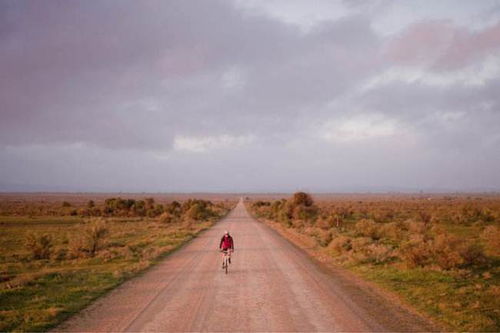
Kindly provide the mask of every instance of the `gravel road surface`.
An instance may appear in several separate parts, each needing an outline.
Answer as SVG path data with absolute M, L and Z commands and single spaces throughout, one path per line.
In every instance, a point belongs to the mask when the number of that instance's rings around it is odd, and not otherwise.
M 319 266 L 304 253 L 268 227 L 250 217 L 241 201 L 226 218 L 144 274 L 125 283 L 57 327 L 54 331 L 171 331 L 275 332 L 392 331 L 430 331 L 435 329 L 429 322 L 387 298 L 347 277 Z M 235 253 L 227 276 L 221 268 L 221 254 L 216 250 L 224 230 L 229 230 L 235 241 Z

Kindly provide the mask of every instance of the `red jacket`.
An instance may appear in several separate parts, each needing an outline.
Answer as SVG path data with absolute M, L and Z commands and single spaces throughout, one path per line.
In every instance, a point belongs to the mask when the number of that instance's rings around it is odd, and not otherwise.
M 231 249 L 234 250 L 234 246 L 233 239 L 230 235 L 224 235 L 221 239 L 219 247 L 223 250 Z

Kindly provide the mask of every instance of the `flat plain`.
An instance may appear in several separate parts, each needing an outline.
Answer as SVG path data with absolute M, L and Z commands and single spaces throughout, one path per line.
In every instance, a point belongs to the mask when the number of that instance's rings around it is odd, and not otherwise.
M 105 293 L 149 268 L 209 227 L 228 212 L 235 202 L 226 200 L 214 202 L 200 199 L 188 199 L 188 196 L 169 197 L 156 197 L 148 195 L 98 194 L 1 194 L 0 200 L 0 331 L 35 331 L 46 330 L 80 310 Z
M 293 194 L 194 194 L 60 193 L 0 194 L 0 294 L 0 329 L 22 331 L 47 330 L 67 319 L 57 330 L 82 330 L 87 327 L 97 330 L 176 330 L 333 331 L 337 330 L 386 331 L 458 330 L 479 331 L 499 331 L 499 237 L 500 196 L 492 194 L 309 194 L 300 192 Z M 226 280 L 219 267 L 218 238 L 226 228 L 236 237 L 237 250 Z M 232 209 L 241 197 L 241 202 L 226 218 L 218 222 Z M 192 313 L 189 318 L 173 319 L 186 312 Z M 234 309 L 227 304 L 228 299 L 235 301 Z M 103 308 L 110 309 L 109 315 L 103 315 Z

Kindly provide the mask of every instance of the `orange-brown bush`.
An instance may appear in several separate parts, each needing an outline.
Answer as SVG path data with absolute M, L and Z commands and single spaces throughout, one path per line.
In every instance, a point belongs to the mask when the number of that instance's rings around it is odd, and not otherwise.
M 373 239 L 379 239 L 380 237 L 380 229 L 379 224 L 370 219 L 362 219 L 356 223 L 354 228 L 356 235 L 361 236 L 369 237 Z
M 291 209 L 293 200 L 278 200 L 268 205 L 262 205 L 261 212 L 272 220 L 278 216 L 297 232 L 307 236 L 317 245 L 318 256 L 330 255 L 336 263 L 343 264 L 361 274 L 387 286 L 409 301 L 429 310 L 429 314 L 437 316 L 439 320 L 444 320 L 457 330 L 482 331 L 498 331 L 499 324 L 497 311 L 499 290 L 496 286 L 499 280 L 498 258 L 500 254 L 500 195 L 485 195 L 347 195 L 315 196 L 315 205 L 318 209 L 316 216 L 309 220 L 303 220 Z M 324 250 L 320 230 L 326 235 L 331 232 L 333 238 Z M 333 221 L 332 216 L 341 216 L 343 225 L 338 229 Z M 438 315 L 434 305 L 438 303 L 439 307 Z
M 300 219 L 291 219 L 290 222 L 290 226 L 296 229 L 301 229 L 305 227 L 305 225 L 304 220 Z
M 380 264 L 380 263 L 384 263 L 394 258 L 395 256 L 394 250 L 389 246 L 382 244 L 370 244 L 367 248 L 367 259 L 370 261 Z
M 348 251 L 352 248 L 352 243 L 351 245 L 352 240 L 351 237 L 346 236 L 342 235 L 338 235 L 338 236 L 332 239 L 328 246 L 328 249 L 333 250 L 336 254 L 340 254 L 344 253 Z
M 389 201 L 386 196 L 373 196 L 366 200 L 360 200 L 361 196 L 318 201 L 314 202 L 311 196 L 300 191 L 290 198 L 271 202 L 259 201 L 252 206 L 253 211 L 259 216 L 278 221 L 303 233 L 309 234 L 312 227 L 325 231 L 324 237 L 319 237 L 319 230 L 312 235 L 319 247 L 328 244 L 328 248 L 337 253 L 349 252 L 351 256 L 363 256 L 363 260 L 376 263 L 388 260 L 405 263 L 410 267 L 426 267 L 452 270 L 491 262 L 491 256 L 498 256 L 500 249 L 500 231 L 496 224 L 500 214 L 500 199 L 495 196 L 470 197 L 460 196 L 391 196 Z M 330 243 L 327 236 L 336 226 L 336 232 Z M 373 242 L 361 245 L 367 237 Z M 470 238 L 464 228 L 471 228 Z M 481 234 L 481 245 L 477 240 L 477 234 Z
M 52 249 L 53 245 L 51 236 L 47 234 L 41 234 L 29 233 L 26 237 L 25 242 L 26 248 L 31 252 L 33 259 L 48 259 L 52 253 Z
M 432 257 L 431 244 L 429 244 L 422 235 L 417 234 L 412 236 L 410 240 L 402 244 L 400 248 L 400 254 L 409 267 L 422 267 L 431 263 L 432 261 Z
M 418 213 L 420 221 L 426 225 L 427 225 L 431 222 L 433 218 L 432 214 L 431 214 L 427 211 L 419 211 Z
M 356 252 L 363 252 L 366 248 L 369 245 L 373 243 L 373 239 L 370 237 L 356 237 L 351 240 L 351 249 Z
M 81 234 L 77 235 L 72 239 L 70 243 L 69 250 L 70 255 L 77 258 L 80 257 L 84 257 L 88 256 L 93 257 L 100 248 L 101 247 L 105 237 L 108 233 L 108 229 L 106 223 L 103 219 L 92 219 L 86 223 L 83 230 Z
M 404 238 L 404 230 L 401 225 L 401 224 L 396 223 L 392 222 L 391 223 L 387 223 L 382 225 L 379 229 L 379 236 L 382 238 L 389 239 L 398 242 L 402 241 Z
M 482 240 L 485 242 L 486 250 L 486 252 L 493 256 L 500 256 L 500 228 L 497 226 L 490 225 L 485 228 L 481 235 Z
M 315 225 L 320 228 L 324 230 L 330 230 L 333 226 L 334 228 L 334 221 L 332 217 L 321 217 L 316 221 Z
M 460 250 L 460 254 L 463 260 L 463 265 L 468 266 L 477 265 L 486 262 L 486 258 L 484 248 L 476 242 L 470 241 L 464 244 Z
M 313 206 L 297 205 L 298 206 L 293 206 L 292 213 L 293 218 L 296 219 L 300 219 L 306 221 L 313 221 L 317 213 L 317 208 Z
M 70 240 L 68 248 L 68 252 L 69 258 L 83 258 L 88 256 L 88 251 L 87 242 L 84 236 L 82 235 L 76 235 Z
M 301 228 L 305 225 L 313 225 L 318 215 L 318 209 L 310 195 L 303 192 L 297 192 L 288 200 L 284 199 L 276 200 L 271 203 L 260 200 L 253 203 L 251 207 L 253 211 L 258 217 L 262 217 L 278 221 L 282 223 L 286 226 Z M 299 222 L 295 221 L 297 220 L 302 220 Z
M 332 232 L 318 228 L 312 227 L 314 228 L 309 228 L 309 235 L 312 236 L 321 247 L 326 247 L 332 240 Z
M 424 235 L 430 230 L 429 226 L 422 222 L 415 221 L 410 219 L 406 221 L 407 225 L 408 232 L 411 234 L 417 234 Z
M 445 233 L 441 233 L 436 235 L 432 243 L 431 249 L 433 258 L 437 265 L 441 268 L 446 270 L 456 268 L 460 266 L 465 262 L 460 253 L 460 252 L 464 245 L 464 240 L 456 236 Z
M 176 217 L 176 216 L 169 212 L 165 212 L 160 215 L 158 220 L 159 220 L 160 223 L 169 224 L 174 222 L 177 220 Z
M 88 242 L 88 248 L 90 256 L 94 256 L 96 252 L 103 241 L 105 236 L 108 234 L 108 229 L 104 220 L 100 219 L 95 219 L 90 221 L 85 231 L 85 235 Z

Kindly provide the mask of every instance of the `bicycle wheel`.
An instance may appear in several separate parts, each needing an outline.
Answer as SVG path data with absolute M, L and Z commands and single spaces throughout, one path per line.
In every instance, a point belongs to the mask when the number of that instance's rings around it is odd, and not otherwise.
M 228 272 L 228 260 L 226 256 L 225 263 L 225 274 L 229 273 Z

